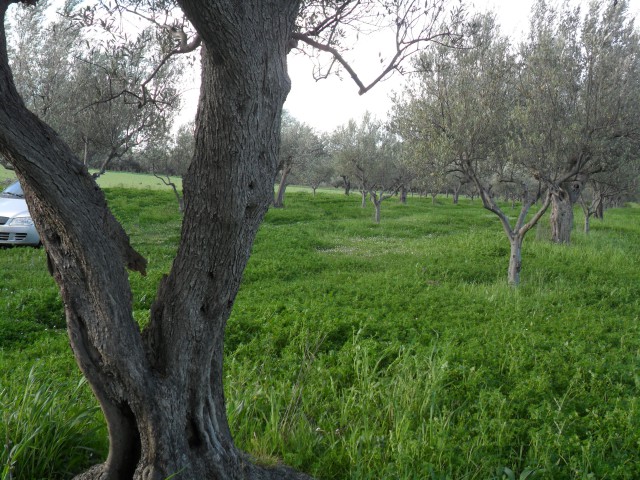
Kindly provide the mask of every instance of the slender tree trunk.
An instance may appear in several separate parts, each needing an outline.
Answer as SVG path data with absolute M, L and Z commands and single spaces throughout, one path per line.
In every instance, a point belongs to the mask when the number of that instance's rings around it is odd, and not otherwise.
M 587 236 L 590 232 L 590 217 L 596 212 L 593 208 L 593 203 L 589 206 L 586 201 L 581 196 L 580 201 L 584 217 L 584 232 Z
M 85 137 L 83 138 L 84 142 L 83 161 L 84 165 L 88 168 L 88 143 L 89 145 L 88 137 Z
M 522 257 L 521 253 L 524 236 L 513 232 L 509 239 L 511 248 L 508 271 L 508 281 L 509 285 L 516 286 L 520 285 L 520 273 L 522 265 Z
M 284 198 L 287 185 L 287 178 L 291 171 L 291 166 L 285 166 L 282 171 L 282 173 L 278 188 L 277 193 L 273 206 L 276 208 L 284 208 Z
M 370 197 L 371 201 L 374 205 L 374 220 L 376 224 L 380 223 L 381 216 L 381 212 L 382 194 L 379 196 L 375 193 L 370 193 Z
M 518 286 L 520 282 L 520 273 L 522 265 L 522 257 L 521 253 L 523 240 L 527 232 L 534 227 L 546 211 L 551 201 L 550 195 L 546 194 L 544 203 L 528 222 L 526 221 L 528 213 L 533 203 L 533 199 L 524 198 L 521 207 L 520 212 L 514 226 L 512 226 L 509 218 L 494 200 L 489 191 L 483 185 L 475 174 L 472 178 L 476 186 L 484 208 L 492 212 L 499 218 L 506 236 L 509 240 L 511 248 L 508 271 L 508 283 L 513 286 Z
M 604 199 L 601 198 L 598 202 L 595 211 L 595 218 L 602 220 L 604 217 Z
M 361 190 L 361 206 L 362 208 L 366 208 L 366 201 L 367 193 L 365 190 Z
M 50 268 L 63 296 L 70 342 L 77 361 L 101 405 L 109 430 L 110 449 L 107 461 L 82 474 L 77 479 L 160 480 L 176 474 L 182 479 L 280 479 L 304 477 L 286 468 L 268 469 L 254 465 L 234 445 L 227 421 L 222 381 L 224 330 L 257 229 L 273 197 L 273 184 L 276 174 L 282 107 L 290 86 L 285 69 L 290 36 L 298 10 L 298 2 L 282 0 L 247 0 L 229 3 L 227 10 L 218 8 L 219 4 L 181 0 L 181 5 L 203 38 L 201 92 L 196 124 L 196 151 L 184 181 L 185 209 L 181 242 L 170 273 L 160 284 L 147 329 L 141 333 L 132 316 L 132 299 L 126 267 L 144 273 L 146 261 L 129 245 L 128 237 L 109 211 L 100 189 L 82 164 L 54 132 L 26 109 L 15 89 L 8 66 L 3 22 L 0 26 L 0 151 L 16 168 L 49 259 Z M 0 16 L 4 18 L 8 1 L 0 0 Z
M 584 232 L 587 236 L 590 232 L 590 214 L 587 212 L 584 216 Z
M 431 193 L 432 205 L 435 205 L 437 203 L 436 200 L 437 194 L 433 193 Z

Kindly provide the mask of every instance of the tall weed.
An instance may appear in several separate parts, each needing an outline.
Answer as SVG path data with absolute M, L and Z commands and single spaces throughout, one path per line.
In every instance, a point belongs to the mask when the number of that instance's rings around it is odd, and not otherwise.
M 31 371 L 25 384 L 21 386 L 21 392 L 16 385 L 0 390 L 0 408 L 2 420 L 0 427 L 0 436 L 3 446 L 0 452 L 0 479 L 5 480 L 60 479 L 67 478 L 99 460 L 104 453 L 104 427 L 101 421 L 98 407 L 84 406 L 78 399 L 83 389 L 87 388 L 85 380 L 81 380 L 72 386 L 69 382 L 47 378 L 44 372 L 34 367 Z

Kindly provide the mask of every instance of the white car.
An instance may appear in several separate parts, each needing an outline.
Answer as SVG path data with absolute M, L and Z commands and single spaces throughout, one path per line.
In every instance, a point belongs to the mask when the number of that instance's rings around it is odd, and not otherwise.
M 18 181 L 17 180 L 0 193 L 0 246 L 19 245 L 40 246 L 40 239 L 33 222 L 24 199 L 24 193 Z

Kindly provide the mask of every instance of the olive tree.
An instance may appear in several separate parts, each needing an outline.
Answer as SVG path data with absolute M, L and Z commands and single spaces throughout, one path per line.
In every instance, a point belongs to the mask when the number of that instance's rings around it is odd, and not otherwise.
M 382 202 L 398 193 L 402 182 L 397 166 L 399 162 L 399 145 L 381 122 L 373 118 L 369 113 L 365 113 L 360 123 L 350 120 L 347 124 L 337 128 L 332 135 L 331 145 L 332 153 L 341 175 L 357 181 L 362 194 L 362 207 L 366 207 L 366 200 L 368 196 L 375 207 L 374 221 L 379 224 Z
M 315 159 L 324 156 L 324 147 L 319 135 L 308 125 L 300 122 L 285 112 L 283 116 L 281 136 L 281 145 L 278 169 L 280 173 L 280 178 L 274 202 L 274 207 L 279 208 L 284 207 L 284 197 L 286 188 L 291 174 L 294 169 L 302 169 L 305 164 L 312 163 Z
M 178 0 L 179 5 L 193 28 L 161 30 L 178 34 L 179 42 L 159 63 L 192 46 L 200 46 L 202 79 L 195 125 L 194 155 L 183 181 L 184 214 L 179 245 L 170 271 L 159 284 L 147 326 L 141 330 L 133 317 L 129 270 L 145 274 L 147 261 L 131 244 L 125 231 L 109 210 L 103 194 L 80 159 L 51 127 L 29 110 L 16 89 L 8 59 L 4 18 L 13 0 L 0 0 L 0 152 L 15 169 L 48 256 L 48 263 L 63 300 L 71 348 L 104 413 L 109 433 L 109 454 L 105 462 L 78 476 L 82 479 L 162 479 L 175 476 L 192 479 L 300 478 L 304 476 L 284 467 L 267 467 L 255 464 L 234 445 L 226 414 L 223 387 L 223 334 L 258 228 L 273 198 L 273 187 L 278 165 L 282 109 L 290 86 L 286 58 L 298 41 L 339 55 L 340 25 L 352 25 L 376 4 L 385 7 L 378 19 L 396 30 L 396 55 L 382 68 L 384 77 L 424 41 L 457 39 L 453 30 L 460 13 L 457 7 L 450 17 L 443 1 L 387 1 L 303 2 L 296 0 Z M 139 2 L 132 11 L 156 21 L 164 2 Z M 143 101 L 152 88 L 151 76 L 138 92 Z
M 319 149 L 313 156 L 307 156 L 306 160 L 301 166 L 300 170 L 295 174 L 295 178 L 303 185 L 309 186 L 312 190 L 313 196 L 315 197 L 317 188 L 324 184 L 330 182 L 334 174 L 334 169 L 331 156 L 329 155 L 328 146 L 329 142 L 327 133 L 319 136 Z
M 533 6 L 529 38 L 520 47 L 521 67 L 519 77 L 520 116 L 523 126 L 523 140 L 536 155 L 530 155 L 528 167 L 552 192 L 552 241 L 560 243 L 569 243 L 573 221 L 573 208 L 587 180 L 598 173 L 616 171 L 630 159 L 638 156 L 638 133 L 640 89 L 640 47 L 639 38 L 628 12 L 628 2 L 624 0 L 612 2 L 591 2 L 584 16 L 579 8 L 556 8 L 541 0 Z
M 153 30 L 147 29 L 138 37 L 122 43 L 91 37 L 80 24 L 72 20 L 71 3 L 67 3 L 53 22 L 48 20 L 52 8 L 49 2 L 44 2 L 31 9 L 18 10 L 14 16 L 10 47 L 15 83 L 27 106 L 55 129 L 86 164 L 99 169 L 97 175 L 102 174 L 111 162 L 128 154 L 136 147 L 168 134 L 172 119 L 179 106 L 179 97 L 176 85 L 180 78 L 177 64 L 165 67 L 157 73 L 153 90 L 146 102 L 141 102 L 137 90 L 137 83 L 154 69 L 163 48 L 154 40 Z
M 511 250 L 508 271 L 508 282 L 512 285 L 519 285 L 522 262 L 522 245 L 526 234 L 543 215 L 550 202 L 549 196 L 545 195 L 543 204 L 534 215 L 529 215 L 532 206 L 542 195 L 540 184 L 527 170 L 521 161 L 526 154 L 519 145 L 516 134 L 518 127 L 513 114 L 517 99 L 515 95 L 516 62 L 508 40 L 501 36 L 493 14 L 488 14 L 478 20 L 476 32 L 471 36 L 472 48 L 459 50 L 443 48 L 422 55 L 416 64 L 418 71 L 417 85 L 408 88 L 403 97 L 396 102 L 394 125 L 407 147 L 408 154 L 405 160 L 411 163 L 417 172 L 422 172 L 427 181 L 431 178 L 445 178 L 447 174 L 456 174 L 461 179 L 469 179 L 476 188 L 485 208 L 497 216 L 510 243 Z M 518 189 L 522 200 L 520 211 L 514 223 L 498 203 L 497 194 L 505 183 Z

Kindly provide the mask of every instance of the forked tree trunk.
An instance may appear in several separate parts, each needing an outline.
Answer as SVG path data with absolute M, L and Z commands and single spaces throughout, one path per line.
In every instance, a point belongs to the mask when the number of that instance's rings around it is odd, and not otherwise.
M 458 186 L 454 186 L 453 189 L 453 204 L 456 205 L 459 203 L 459 193 L 461 189 L 462 188 Z
M 471 178 L 476 185 L 485 210 L 486 209 L 497 215 L 502 225 L 503 229 L 509 240 L 511 249 L 510 254 L 508 270 L 508 284 L 516 288 L 520 282 L 520 273 L 522 266 L 522 246 L 525 236 L 529 230 L 534 227 L 546 211 L 551 201 L 550 194 L 545 194 L 545 200 L 542 206 L 531 218 L 528 222 L 526 221 L 528 213 L 533 203 L 538 198 L 527 198 L 526 191 L 518 217 L 514 225 L 512 226 L 509 218 L 502 210 L 491 195 L 489 190 L 484 187 L 476 175 Z
M 600 199 L 598 203 L 597 204 L 595 211 L 595 218 L 602 220 L 604 217 L 604 200 L 601 196 Z
M 580 201 L 584 217 L 584 225 L 583 227 L 585 235 L 588 235 L 590 232 L 590 220 L 591 216 L 595 214 L 595 210 L 593 207 L 593 202 L 590 206 L 582 197 Z
M 268 469 L 254 465 L 234 445 L 227 422 L 222 382 L 224 330 L 257 229 L 273 197 L 273 184 L 276 174 L 282 106 L 290 86 L 285 69 L 289 38 L 298 10 L 298 2 L 287 0 L 247 0 L 227 3 L 180 0 L 185 11 L 202 37 L 202 85 L 196 123 L 196 150 L 184 182 L 185 209 L 181 241 L 171 272 L 161 282 L 146 331 L 140 332 L 132 314 L 132 298 L 126 267 L 144 273 L 146 261 L 129 245 L 128 237 L 109 211 L 102 193 L 83 165 L 53 131 L 27 110 L 16 92 L 8 67 L 4 23 L 0 27 L 0 151 L 15 167 L 49 258 L 50 268 L 63 296 L 71 347 L 102 408 L 109 428 L 110 449 L 107 461 L 80 475 L 79 479 L 132 479 L 161 480 L 178 473 L 179 479 L 280 479 L 304 477 L 286 468 Z M 3 19 L 9 0 L 0 0 L 0 15 Z

